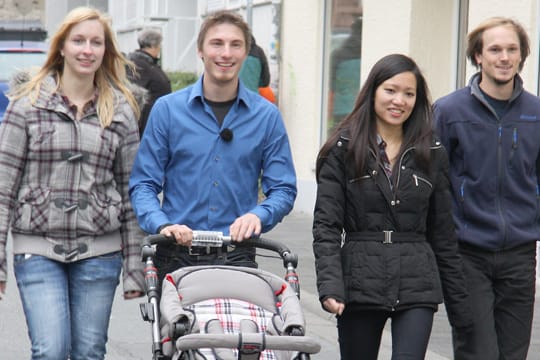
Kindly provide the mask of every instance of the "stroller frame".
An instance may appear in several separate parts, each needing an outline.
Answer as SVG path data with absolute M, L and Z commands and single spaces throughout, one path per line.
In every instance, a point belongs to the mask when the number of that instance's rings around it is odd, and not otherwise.
M 155 248 L 154 244 L 175 243 L 174 238 L 158 235 L 145 236 L 142 246 L 142 260 L 145 264 L 144 270 L 147 302 L 140 304 L 140 309 L 143 320 L 151 323 L 152 335 L 152 348 L 153 360 L 168 360 L 171 358 L 164 354 L 161 338 L 160 319 L 160 294 L 157 268 L 154 264 Z M 253 238 L 239 243 L 233 242 L 227 237 L 216 232 L 194 231 L 192 246 L 217 247 L 229 246 L 262 248 L 277 253 L 282 260 L 286 273 L 283 279 L 300 299 L 300 287 L 296 268 L 298 264 L 298 256 L 290 251 L 285 245 L 277 241 L 264 238 Z M 287 336 L 272 336 L 279 339 L 265 338 L 266 349 L 299 351 L 294 359 L 303 360 L 310 360 L 310 354 L 320 352 L 320 346 L 317 342 L 304 334 L 304 329 L 300 327 L 293 327 L 287 332 Z M 180 322 L 174 325 L 174 333 L 181 337 L 183 344 L 189 348 L 189 344 L 201 343 L 208 344 L 199 348 L 213 347 L 228 348 L 237 348 L 238 338 L 236 334 L 188 334 L 190 325 Z M 242 333 L 239 338 L 248 339 L 253 336 L 254 342 L 259 334 Z M 233 266 L 218 266 L 222 268 L 236 268 Z M 291 342 L 286 341 L 289 336 L 294 336 Z M 205 266 L 196 266 L 192 268 L 202 268 Z M 292 348 L 287 348 L 286 345 L 292 345 Z M 207 234 L 211 234 L 209 239 Z

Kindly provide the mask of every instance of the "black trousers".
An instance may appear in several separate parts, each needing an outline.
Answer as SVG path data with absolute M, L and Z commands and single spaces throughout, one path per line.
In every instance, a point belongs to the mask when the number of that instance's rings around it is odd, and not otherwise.
M 462 334 L 453 329 L 454 353 L 456 360 L 526 360 L 530 341 L 535 298 L 536 264 L 536 242 L 515 248 L 497 252 L 486 251 L 476 247 L 460 244 L 460 250 L 464 262 L 467 285 L 469 291 L 474 318 L 474 326 L 472 330 Z
M 391 317 L 392 347 L 392 360 L 424 360 L 432 328 L 434 313 L 434 309 L 425 307 L 414 308 L 395 312 L 371 310 L 354 310 L 346 307 L 342 315 L 337 317 L 338 331 L 340 347 L 341 360 L 377 360 L 383 331 L 386 321 Z

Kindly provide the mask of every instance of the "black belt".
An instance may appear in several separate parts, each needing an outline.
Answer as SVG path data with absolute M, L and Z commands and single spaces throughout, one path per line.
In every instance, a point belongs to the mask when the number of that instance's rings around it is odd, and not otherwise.
M 215 247 L 187 247 L 179 245 L 169 244 L 161 244 L 157 246 L 160 252 L 164 250 L 169 253 L 174 253 L 174 252 L 187 254 L 193 256 L 213 255 L 227 253 L 232 252 L 236 248 L 231 246 Z
M 417 242 L 426 241 L 425 234 L 410 232 L 397 232 L 389 230 L 378 232 L 358 232 L 346 233 L 346 241 L 371 241 L 380 242 L 384 244 L 391 244 L 395 242 Z

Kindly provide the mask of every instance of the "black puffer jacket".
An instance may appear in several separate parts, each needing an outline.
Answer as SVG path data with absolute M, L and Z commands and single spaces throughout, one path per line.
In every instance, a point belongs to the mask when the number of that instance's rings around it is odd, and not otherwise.
M 431 153 L 431 170 L 429 175 L 415 167 L 414 148 L 406 150 L 400 160 L 395 189 L 391 189 L 389 180 L 383 169 L 376 165 L 375 155 L 372 151 L 368 164 L 369 172 L 355 175 L 353 163 L 346 163 L 345 156 L 348 140 L 342 136 L 321 165 L 318 181 L 318 189 L 313 228 L 314 241 L 313 246 L 316 259 L 317 284 L 321 302 L 328 297 L 332 297 L 354 307 L 395 311 L 420 306 L 437 307 L 443 300 L 443 292 L 450 322 L 457 327 L 469 327 L 471 315 L 467 302 L 467 294 L 451 212 L 451 200 L 448 177 L 448 160 L 445 150 L 438 141 L 434 141 Z M 385 236 L 384 231 L 393 231 Z

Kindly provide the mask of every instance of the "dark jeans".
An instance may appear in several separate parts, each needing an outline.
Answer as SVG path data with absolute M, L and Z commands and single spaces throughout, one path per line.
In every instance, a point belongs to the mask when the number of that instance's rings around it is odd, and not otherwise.
M 464 263 L 467 282 L 474 318 L 474 326 L 472 330 L 464 333 L 453 330 L 454 352 L 455 360 L 475 360 L 479 359 L 494 360 L 526 360 L 530 341 L 535 297 L 536 263 L 536 242 L 521 246 L 507 250 L 495 252 L 487 251 L 472 246 L 460 244 L 460 250 Z
M 433 308 L 421 307 L 395 312 L 372 310 L 357 310 L 346 307 L 342 315 L 337 317 L 338 330 L 341 356 L 341 360 L 377 360 L 383 329 L 388 318 L 392 318 L 392 360 L 422 360 L 425 356 L 432 328 L 434 312 Z
M 162 281 L 166 274 L 170 273 L 182 267 L 204 265 L 216 265 L 239 266 L 257 268 L 258 264 L 255 262 L 256 248 L 236 248 L 231 252 L 224 251 L 220 254 L 196 255 L 190 255 L 183 249 L 179 246 L 173 245 L 157 245 L 156 254 L 154 259 L 154 263 L 158 270 L 159 290 L 161 291 Z

